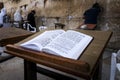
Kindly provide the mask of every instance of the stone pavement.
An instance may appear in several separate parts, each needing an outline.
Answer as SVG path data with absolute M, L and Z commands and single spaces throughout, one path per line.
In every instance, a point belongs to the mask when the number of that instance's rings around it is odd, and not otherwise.
M 0 80 L 24 80 L 24 75 L 23 71 L 24 73 L 23 66 L 23 59 L 16 57 L 13 58 L 8 60 L 1 63 L 0 64 Z M 102 80 L 109 80 L 110 72 L 110 67 L 111 55 L 113 51 L 114 50 L 106 49 L 103 56 L 103 64 L 102 68 L 103 66 L 102 71 Z M 37 76 L 39 77 L 36 79 L 41 80 L 55 80 L 44 75 L 38 73 Z

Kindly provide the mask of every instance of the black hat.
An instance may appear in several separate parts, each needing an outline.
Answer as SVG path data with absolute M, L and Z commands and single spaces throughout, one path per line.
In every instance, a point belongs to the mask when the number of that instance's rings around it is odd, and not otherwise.
M 35 10 L 30 11 L 35 14 L 36 13 Z

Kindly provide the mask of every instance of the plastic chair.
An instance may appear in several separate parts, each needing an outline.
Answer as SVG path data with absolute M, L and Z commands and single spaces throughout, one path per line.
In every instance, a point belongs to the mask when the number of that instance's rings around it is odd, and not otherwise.
M 44 30 L 48 28 L 45 26 L 40 26 L 39 28 L 40 32 L 42 30 Z
M 116 59 L 119 59 L 120 61 L 120 51 L 119 49 L 117 53 L 112 53 L 111 62 L 110 76 L 110 80 L 120 80 L 120 76 L 119 78 L 120 74 L 120 64 L 118 60 Z
M 116 53 L 112 53 L 111 62 L 110 75 L 110 80 L 115 80 L 116 67 L 117 61 L 116 63 L 116 58 L 117 54 Z
M 20 27 L 20 26 L 19 22 L 16 21 L 13 23 L 13 27 L 14 26 L 18 28 Z
M 36 32 L 36 28 L 31 26 L 29 23 L 27 23 L 25 24 L 24 22 L 23 27 L 24 28 L 28 31 L 35 32 Z M 30 28 L 34 30 L 31 31 Z

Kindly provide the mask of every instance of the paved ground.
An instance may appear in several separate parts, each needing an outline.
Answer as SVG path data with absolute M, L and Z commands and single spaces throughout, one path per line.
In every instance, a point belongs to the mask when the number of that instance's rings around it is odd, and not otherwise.
M 23 59 L 16 57 L 13 58 L 8 60 L 4 62 L 0 63 L 0 80 L 24 80 L 23 75 L 24 75 L 23 72 Z M 108 49 L 106 50 L 105 50 L 103 58 L 103 63 L 102 76 L 102 80 L 109 80 L 110 68 L 110 64 L 111 54 L 113 51 Z M 54 80 L 46 76 L 39 74 L 38 75 L 38 80 Z

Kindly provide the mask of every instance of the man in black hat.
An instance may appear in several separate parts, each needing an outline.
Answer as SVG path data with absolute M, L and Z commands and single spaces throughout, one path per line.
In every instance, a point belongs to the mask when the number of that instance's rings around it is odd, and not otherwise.
M 36 28 L 35 18 L 35 14 L 36 14 L 35 10 L 33 10 L 28 14 L 27 18 L 28 22 L 31 26 Z M 32 30 L 32 28 L 29 29 Z

